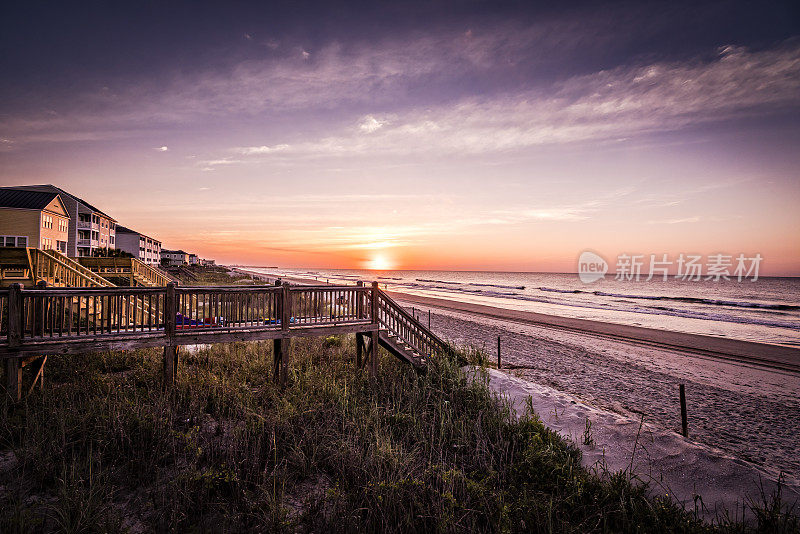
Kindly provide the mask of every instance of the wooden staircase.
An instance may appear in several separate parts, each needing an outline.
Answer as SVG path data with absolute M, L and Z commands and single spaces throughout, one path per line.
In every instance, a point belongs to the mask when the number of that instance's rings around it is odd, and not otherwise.
M 104 278 L 114 279 L 121 285 L 148 287 L 164 287 L 167 283 L 177 281 L 172 276 L 160 270 L 137 259 L 129 257 L 82 257 L 77 260 L 88 270 Z
M 380 325 L 379 342 L 386 350 L 403 361 L 410 364 L 419 371 L 426 370 L 429 359 L 435 355 L 445 355 L 454 353 L 452 348 L 429 329 L 407 312 L 384 292 L 378 289 L 378 321 Z
M 42 250 L 34 248 L 0 248 L 0 286 L 6 287 L 14 283 L 19 283 L 27 287 L 32 287 L 42 280 L 50 287 L 115 287 L 112 283 L 82 266 L 78 263 L 54 250 Z
M 94 284 L 88 287 L 115 287 L 115 285 L 109 281 L 88 269 L 73 259 L 54 250 L 47 250 L 31 249 L 32 253 L 34 250 L 39 259 L 38 264 L 42 266 L 46 266 L 51 269 L 53 264 L 67 266 L 81 274 L 87 280 Z M 44 276 L 38 277 L 48 282 L 48 285 L 57 285 Z M 58 287 L 77 287 L 73 285 L 61 285 Z M 48 256 L 46 261 L 43 256 Z
M 389 352 L 405 362 L 411 364 L 416 370 L 425 370 L 427 367 L 427 360 L 425 355 L 415 348 L 411 346 L 394 334 L 382 330 L 379 335 L 379 343 Z

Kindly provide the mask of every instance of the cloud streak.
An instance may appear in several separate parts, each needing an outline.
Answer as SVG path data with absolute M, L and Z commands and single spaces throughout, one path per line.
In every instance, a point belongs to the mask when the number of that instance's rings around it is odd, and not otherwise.
M 220 119 L 249 118 L 311 110 L 356 113 L 354 134 L 372 134 L 370 142 L 342 132 L 299 145 L 294 141 L 248 147 L 254 155 L 291 150 L 321 152 L 372 150 L 376 145 L 390 151 L 429 145 L 427 136 L 439 139 L 433 146 L 472 151 L 502 150 L 545 143 L 592 139 L 682 127 L 687 124 L 798 105 L 800 47 L 796 42 L 757 52 L 734 46 L 723 47 L 715 58 L 618 67 L 556 80 L 540 75 L 544 65 L 579 54 L 580 48 L 608 41 L 611 22 L 600 17 L 597 22 L 551 21 L 526 27 L 504 24 L 486 28 L 420 33 L 367 42 L 330 42 L 312 50 L 284 45 L 285 54 L 241 61 L 213 70 L 175 74 L 171 79 L 161 79 L 100 89 L 75 96 L 62 105 L 34 114 L 7 113 L 0 124 L 4 137 L 24 141 L 88 141 L 168 127 L 213 123 Z M 434 90 L 452 96 L 447 104 L 427 102 L 426 94 Z M 471 90 L 465 80 L 484 80 L 481 89 Z
M 659 63 L 636 67 L 624 67 L 569 79 L 549 88 L 490 98 L 466 98 L 450 105 L 409 111 L 390 121 L 379 121 L 372 113 L 362 117 L 356 128 L 312 141 L 277 145 L 284 156 L 430 153 L 483 153 L 509 151 L 547 144 L 619 139 L 654 132 L 676 130 L 689 126 L 768 113 L 787 108 L 800 109 L 800 45 L 751 53 L 743 48 L 723 47 L 712 61 L 688 63 Z M 272 147 L 239 147 L 233 150 L 240 154 L 261 155 L 277 152 Z

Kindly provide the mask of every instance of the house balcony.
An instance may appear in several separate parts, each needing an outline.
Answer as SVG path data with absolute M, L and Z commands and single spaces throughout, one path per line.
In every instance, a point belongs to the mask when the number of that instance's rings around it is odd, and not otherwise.
M 98 225 L 89 221 L 77 221 L 77 228 L 81 229 L 96 230 L 98 229 Z

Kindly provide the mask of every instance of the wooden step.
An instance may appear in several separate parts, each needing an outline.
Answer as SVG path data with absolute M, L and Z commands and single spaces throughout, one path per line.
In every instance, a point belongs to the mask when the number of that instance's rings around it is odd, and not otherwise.
M 391 353 L 401 360 L 410 364 L 419 371 L 424 371 L 426 368 L 424 361 L 417 352 L 412 350 L 406 343 L 393 334 L 382 330 L 379 335 L 379 343 Z

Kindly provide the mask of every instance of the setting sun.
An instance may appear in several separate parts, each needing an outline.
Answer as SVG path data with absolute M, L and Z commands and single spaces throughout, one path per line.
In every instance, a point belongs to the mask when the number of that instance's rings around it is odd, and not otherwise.
M 378 255 L 365 262 L 364 267 L 370 270 L 389 270 L 394 267 L 393 263 L 390 259 L 382 255 Z

